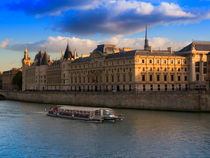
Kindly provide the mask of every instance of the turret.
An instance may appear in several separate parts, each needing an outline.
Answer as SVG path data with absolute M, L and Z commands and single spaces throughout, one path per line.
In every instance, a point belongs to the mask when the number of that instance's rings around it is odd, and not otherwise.
M 22 60 L 23 67 L 26 66 L 30 66 L 31 64 L 31 60 L 28 54 L 28 52 L 27 48 L 25 48 L 24 53 L 24 58 Z
M 76 49 L 74 51 L 74 59 L 77 59 L 78 57 Z

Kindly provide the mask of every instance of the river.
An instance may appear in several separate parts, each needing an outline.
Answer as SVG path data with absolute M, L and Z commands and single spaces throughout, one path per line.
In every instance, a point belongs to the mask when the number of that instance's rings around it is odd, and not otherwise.
M 72 120 L 49 117 L 44 112 L 45 107 L 49 108 L 49 105 L 10 101 L 0 101 L 0 157 L 5 158 L 184 158 L 210 158 L 210 113 L 194 113 L 174 112 L 154 111 L 134 110 L 116 109 L 117 113 L 123 114 L 125 116 L 125 120 L 114 123 L 93 123 L 77 120 Z

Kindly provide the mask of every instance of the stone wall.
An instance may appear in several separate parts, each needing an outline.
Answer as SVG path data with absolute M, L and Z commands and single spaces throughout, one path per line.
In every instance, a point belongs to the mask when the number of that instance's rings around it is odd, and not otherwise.
M 210 111 L 210 94 L 203 92 L 185 92 L 179 91 L 181 92 L 167 92 L 137 93 L 139 94 L 133 93 L 134 94 L 128 93 L 87 93 L 79 92 L 81 93 L 65 92 L 3 92 L 7 99 L 12 100 L 16 100 L 30 102 L 34 102 L 50 104 L 67 104 L 71 105 L 92 106 L 99 106 L 117 108 L 145 109 L 152 110 L 161 110 L 184 111 Z

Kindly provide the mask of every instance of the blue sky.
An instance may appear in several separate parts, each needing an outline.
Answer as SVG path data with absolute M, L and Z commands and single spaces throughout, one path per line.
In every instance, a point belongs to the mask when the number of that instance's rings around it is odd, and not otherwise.
M 9 0 L 0 2 L 0 72 L 14 67 L 21 66 L 21 59 L 23 55 L 24 47 L 28 47 L 30 56 L 33 58 L 36 52 L 41 49 L 47 48 L 48 51 L 52 58 L 59 58 L 61 49 L 65 49 L 67 39 L 70 43 L 72 49 L 77 49 L 79 53 L 88 53 L 100 43 L 110 43 L 115 44 L 120 47 L 132 47 L 140 50 L 143 46 L 144 30 L 146 23 L 149 27 L 149 32 L 150 44 L 156 49 L 165 49 L 170 46 L 177 50 L 194 40 L 210 41 L 210 0 L 167 0 L 163 1 L 159 0 Z

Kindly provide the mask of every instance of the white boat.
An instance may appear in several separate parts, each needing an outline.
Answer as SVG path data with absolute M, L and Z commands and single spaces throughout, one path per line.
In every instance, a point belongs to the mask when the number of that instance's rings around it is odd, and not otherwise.
M 63 118 L 76 119 L 90 121 L 97 121 L 102 122 L 107 120 L 112 121 L 121 120 L 123 119 L 121 115 L 116 115 L 112 109 L 108 108 L 102 108 L 88 107 L 70 106 L 55 106 L 57 107 L 50 108 L 47 114 L 48 116 L 59 117 Z

